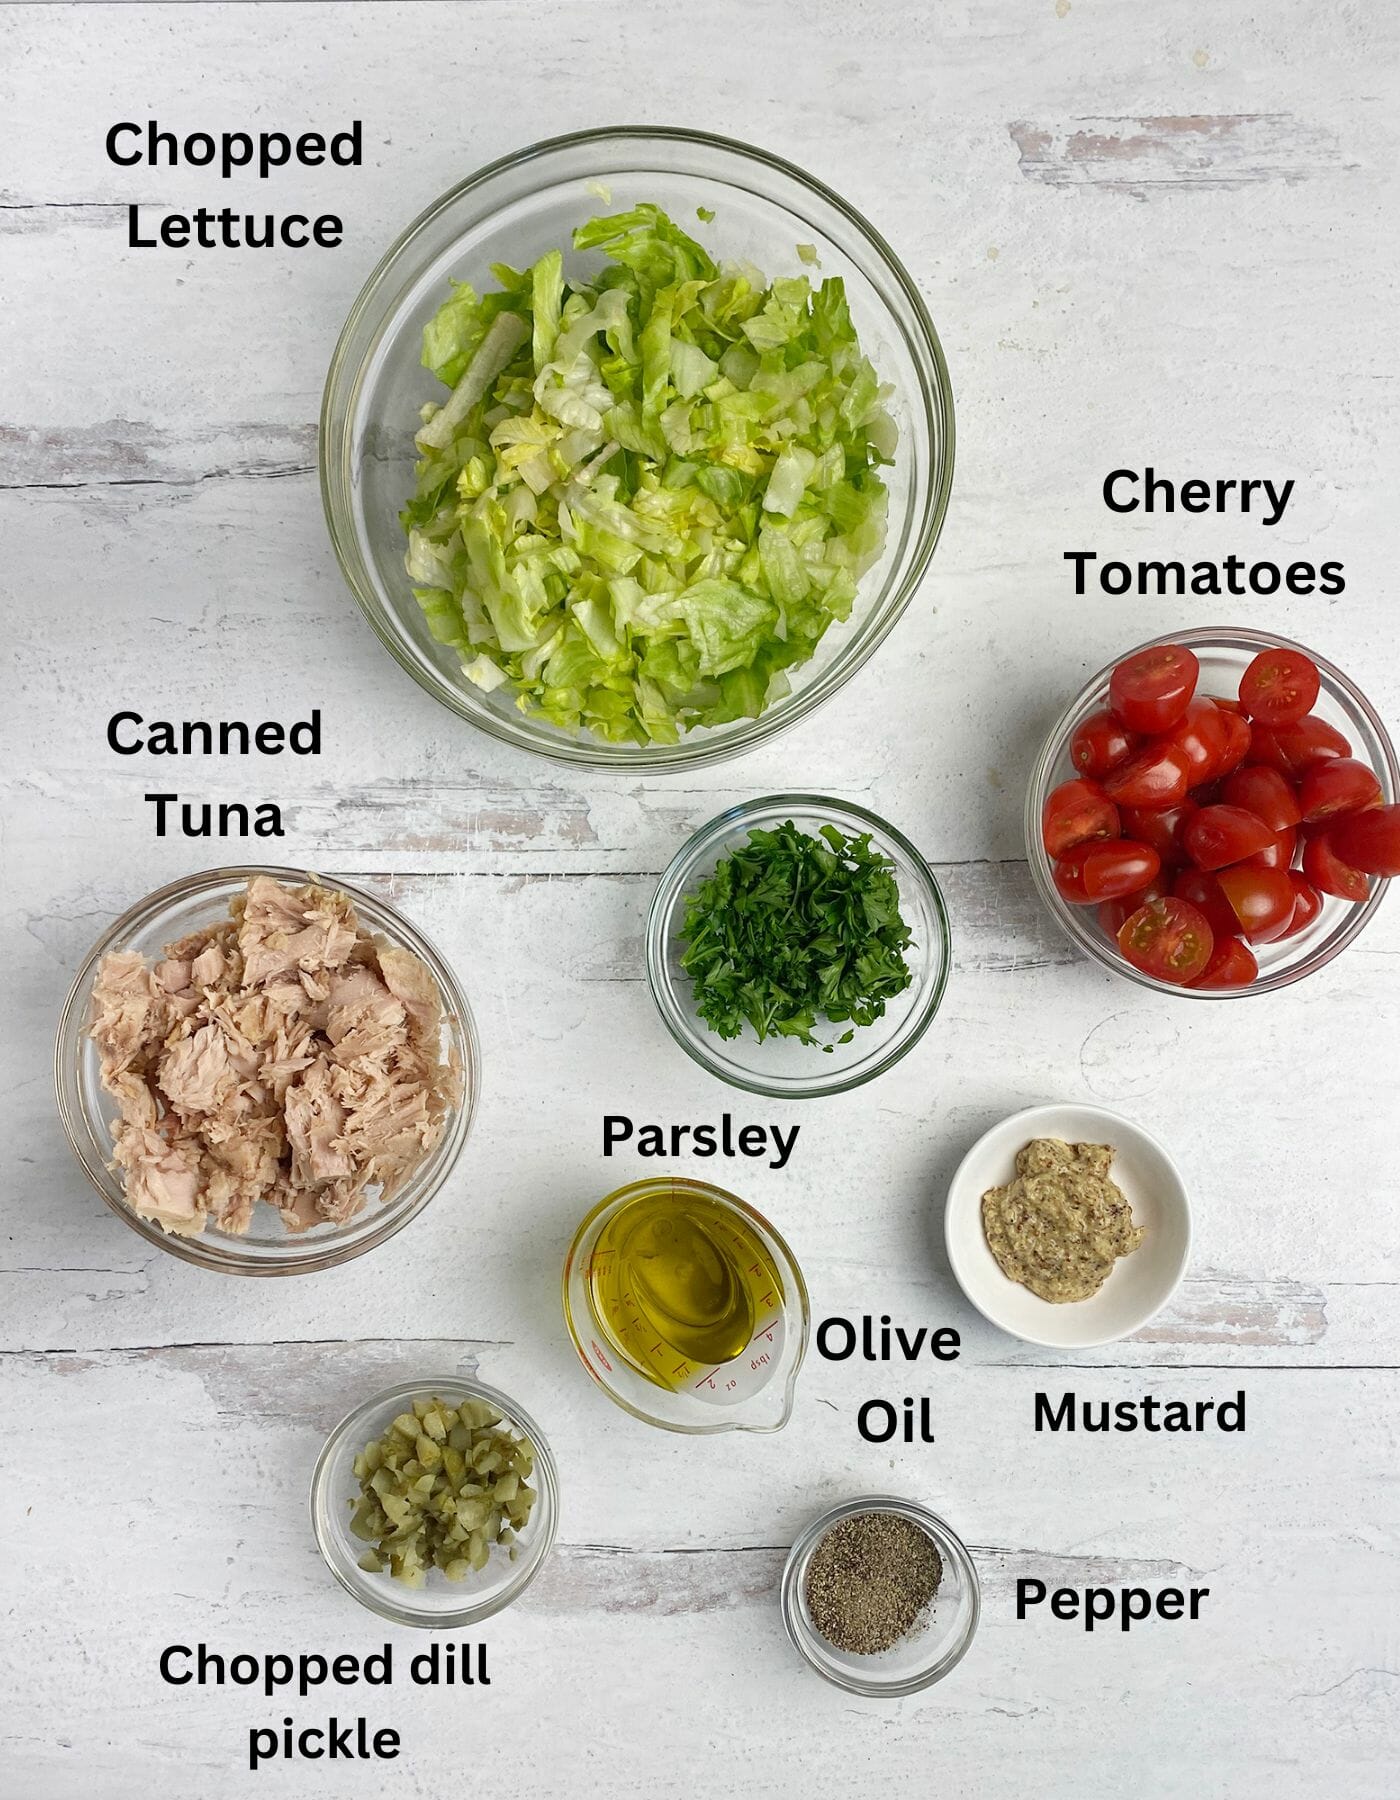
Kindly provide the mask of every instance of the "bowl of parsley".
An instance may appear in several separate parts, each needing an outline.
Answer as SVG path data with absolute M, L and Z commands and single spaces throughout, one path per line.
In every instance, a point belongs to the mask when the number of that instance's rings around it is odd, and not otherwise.
M 647 970 L 653 998 L 670 1033 L 694 1060 L 730 1084 L 756 1094 L 795 1099 L 846 1091 L 885 1073 L 922 1037 L 940 1006 L 951 962 L 948 914 L 937 880 L 919 850 L 889 823 L 854 803 L 816 795 L 788 793 L 764 797 L 724 811 L 692 836 L 663 875 L 650 909 L 646 934 Z

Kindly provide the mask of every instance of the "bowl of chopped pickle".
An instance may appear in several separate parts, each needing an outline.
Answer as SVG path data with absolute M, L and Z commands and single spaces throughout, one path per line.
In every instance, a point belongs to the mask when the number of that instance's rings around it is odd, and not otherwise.
M 458 1629 L 472 1627 L 513 1603 L 536 1576 L 555 1540 L 558 1506 L 557 1473 L 552 1455 L 540 1429 L 519 1405 L 494 1388 L 457 1375 L 401 1383 L 374 1396 L 348 1414 L 329 1436 L 316 1465 L 311 1488 L 311 1518 L 319 1549 L 336 1580 L 364 1606 L 397 1624 Z

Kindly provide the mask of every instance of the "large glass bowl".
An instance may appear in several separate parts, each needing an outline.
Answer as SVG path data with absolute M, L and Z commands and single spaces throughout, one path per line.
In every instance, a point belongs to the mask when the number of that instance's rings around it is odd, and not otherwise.
M 540 1429 L 516 1402 L 492 1387 L 453 1375 L 407 1382 L 378 1393 L 347 1415 L 329 1435 L 313 1474 L 310 1501 L 312 1526 L 324 1560 L 339 1584 L 366 1608 L 400 1625 L 467 1630 L 504 1609 L 520 1596 L 542 1567 L 555 1540 L 558 1521 L 558 1477 L 552 1453 Z M 532 1445 L 535 1454 L 531 1483 L 538 1497 L 517 1540 L 518 1557 L 512 1562 L 502 1547 L 494 1545 L 487 1565 L 461 1582 L 452 1582 L 435 1569 L 416 1590 L 386 1572 L 369 1572 L 358 1566 L 367 1546 L 349 1530 L 352 1510 L 361 1490 L 352 1465 L 366 1444 L 383 1436 L 395 1418 L 417 1400 L 437 1397 L 454 1406 L 467 1399 L 484 1400 L 502 1414 L 504 1423 Z
M 935 876 L 916 847 L 889 823 L 854 803 L 808 794 L 781 794 L 757 799 L 729 809 L 698 830 L 684 845 L 663 876 L 652 902 L 646 928 L 647 973 L 653 997 L 669 1032 L 695 1061 L 730 1084 L 752 1093 L 787 1099 L 808 1098 L 850 1090 L 886 1072 L 916 1044 L 931 1024 L 943 996 L 951 964 L 951 940 L 946 907 Z M 696 1011 L 692 981 L 680 964 L 685 946 L 680 936 L 687 898 L 725 856 L 746 842 L 753 828 L 771 829 L 788 820 L 813 837 L 829 822 L 849 836 L 870 832 L 873 846 L 892 860 L 902 916 L 914 935 L 905 957 L 913 978 L 907 989 L 887 1002 L 885 1014 L 874 1023 L 853 1029 L 850 1043 L 836 1042 L 845 1029 L 819 1021 L 816 1035 L 833 1044 L 830 1052 L 784 1036 L 758 1038 L 750 1026 L 737 1038 L 725 1039 L 709 1029 Z
M 480 1085 L 480 1052 L 469 1004 L 453 973 L 435 949 L 403 916 L 376 897 L 340 879 L 283 867 L 239 866 L 194 874 L 153 892 L 116 921 L 94 945 L 73 983 L 62 1013 L 55 1049 L 55 1081 L 59 1111 L 69 1143 L 108 1207 L 148 1241 L 188 1262 L 227 1273 L 263 1276 L 308 1273 L 342 1263 L 385 1241 L 424 1209 L 449 1176 L 470 1132 Z M 171 1234 L 127 1205 L 121 1175 L 110 1166 L 117 1106 L 99 1082 L 99 1054 L 86 1029 L 96 968 L 107 953 L 133 950 L 157 961 L 169 943 L 228 918 L 230 901 L 257 875 L 267 875 L 294 886 L 317 880 L 350 896 L 364 928 L 417 955 L 437 980 L 443 1004 L 442 1048 L 445 1057 L 461 1070 L 460 1095 L 434 1148 L 386 1203 L 371 1195 L 359 1213 L 341 1225 L 327 1222 L 300 1233 L 288 1232 L 273 1207 L 258 1205 L 246 1235 L 234 1235 L 209 1226 L 195 1237 Z
M 953 402 L 943 355 L 923 301 L 893 251 L 859 213 L 819 181 L 764 151 L 706 134 L 654 127 L 588 131 L 548 140 L 490 164 L 444 195 L 406 230 L 371 275 L 347 319 L 331 363 L 321 413 L 320 458 L 322 492 L 333 545 L 351 590 L 389 653 L 436 699 L 497 738 L 564 761 L 624 768 L 676 768 L 714 762 L 757 744 L 818 707 L 867 660 L 903 613 L 933 552 L 948 502 L 953 462 Z M 574 227 L 600 212 L 623 209 L 651 201 L 695 231 L 697 206 L 716 212 L 705 238 L 720 258 L 748 258 L 771 277 L 802 273 L 797 244 L 814 245 L 823 275 L 842 275 L 863 348 L 894 395 L 888 405 L 900 432 L 896 465 L 885 472 L 890 498 L 888 540 L 880 562 L 865 575 L 852 619 L 831 626 L 812 661 L 790 672 L 793 692 L 756 718 L 696 730 L 677 745 L 627 746 L 570 734 L 519 711 L 508 688 L 488 695 L 467 680 L 454 653 L 432 639 L 404 569 L 405 540 L 397 515 L 413 491 L 413 435 L 422 403 L 441 399 L 444 390 L 420 364 L 422 330 L 458 278 L 489 290 L 493 261 L 526 267 L 551 248 L 567 248 Z M 567 256 L 584 268 L 600 259 Z
M 1181 997 L 1210 1001 L 1257 995 L 1291 985 L 1325 966 L 1359 935 L 1378 909 L 1389 882 L 1375 879 L 1368 900 L 1359 904 L 1324 895 L 1320 915 L 1304 930 L 1279 942 L 1254 946 L 1260 974 L 1249 986 L 1227 989 L 1192 989 L 1159 980 L 1130 965 L 1098 923 L 1095 906 L 1072 906 L 1059 895 L 1040 832 L 1044 800 L 1055 787 L 1078 774 L 1069 758 L 1072 733 L 1089 714 L 1107 705 L 1109 679 L 1116 664 L 1137 651 L 1132 648 L 1094 676 L 1057 721 L 1042 749 L 1027 789 L 1024 828 L 1031 873 L 1042 898 L 1071 943 L 1106 967 L 1142 985 Z M 1321 690 L 1314 711 L 1349 738 L 1355 756 L 1370 764 L 1379 779 L 1385 802 L 1394 802 L 1400 787 L 1400 765 L 1383 722 L 1357 686 L 1342 672 L 1311 650 L 1305 650 L 1320 670 Z M 1199 693 L 1235 699 L 1244 670 L 1260 651 L 1282 647 L 1304 649 L 1285 638 L 1242 628 L 1210 627 L 1156 637 L 1150 644 L 1175 643 L 1191 647 L 1200 662 Z

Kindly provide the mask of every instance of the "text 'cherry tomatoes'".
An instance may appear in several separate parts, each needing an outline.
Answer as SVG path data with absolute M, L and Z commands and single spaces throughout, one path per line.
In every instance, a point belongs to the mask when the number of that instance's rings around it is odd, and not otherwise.
M 1122 840 L 1112 842 L 1088 841 L 1075 846 L 1054 864 L 1054 879 L 1057 891 L 1073 905 L 1091 904 L 1133 893 L 1154 879 L 1160 870 L 1160 859 L 1150 847 Z
M 1199 910 L 1179 898 L 1168 897 L 1147 902 L 1125 920 L 1116 937 L 1123 956 L 1135 967 L 1157 979 L 1184 985 L 1199 976 L 1209 964 L 1213 947 L 1213 933 L 1207 920 Z
M 1320 693 L 1320 677 L 1316 663 L 1300 650 L 1280 647 L 1262 652 L 1248 665 L 1240 685 L 1240 700 L 1253 719 L 1272 725 L 1279 725 L 1298 720 L 1310 712 Z
M 1116 666 L 1110 678 L 1109 696 L 1111 708 L 1123 725 L 1134 732 L 1153 733 L 1164 731 L 1182 717 L 1194 693 L 1200 668 L 1194 653 L 1182 645 L 1154 645 L 1134 653 Z
M 1048 855 L 1055 859 L 1077 844 L 1092 839 L 1110 839 L 1119 836 L 1120 825 L 1117 807 L 1096 787 L 1085 779 L 1073 779 L 1059 785 L 1047 796 L 1042 813 L 1042 839 Z

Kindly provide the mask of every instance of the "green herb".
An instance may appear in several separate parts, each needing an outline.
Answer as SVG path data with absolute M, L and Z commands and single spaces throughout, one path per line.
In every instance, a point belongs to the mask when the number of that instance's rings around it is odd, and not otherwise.
M 423 363 L 452 391 L 422 413 L 414 496 L 400 516 L 408 538 L 406 566 L 431 634 L 460 658 L 466 677 L 483 690 L 505 689 L 522 711 L 614 743 L 677 743 L 685 730 L 756 716 L 789 691 L 788 670 L 810 659 L 830 624 L 850 618 L 860 578 L 879 559 L 885 538 L 887 491 L 878 471 L 895 456 L 896 430 L 879 377 L 859 345 L 841 279 L 768 278 L 747 263 L 719 264 L 657 207 L 645 204 L 576 229 L 573 251 L 592 254 L 592 274 L 582 280 L 553 249 L 525 272 L 495 265 L 499 289 L 482 295 L 460 283 L 424 329 Z
M 905 990 L 913 979 L 903 955 L 913 938 L 901 915 L 892 859 L 872 847 L 870 833 L 848 836 L 829 823 L 813 838 L 788 821 L 774 829 L 753 829 L 745 844 L 720 860 L 712 874 L 688 897 L 680 935 L 686 946 L 680 964 L 692 981 L 699 1017 L 723 1039 L 740 1036 L 746 1021 L 760 1038 L 787 1036 L 816 1047 L 816 1020 L 866 1026 L 883 1016 L 887 1000 Z M 836 1041 L 848 1043 L 855 1033 L 849 1029 Z

